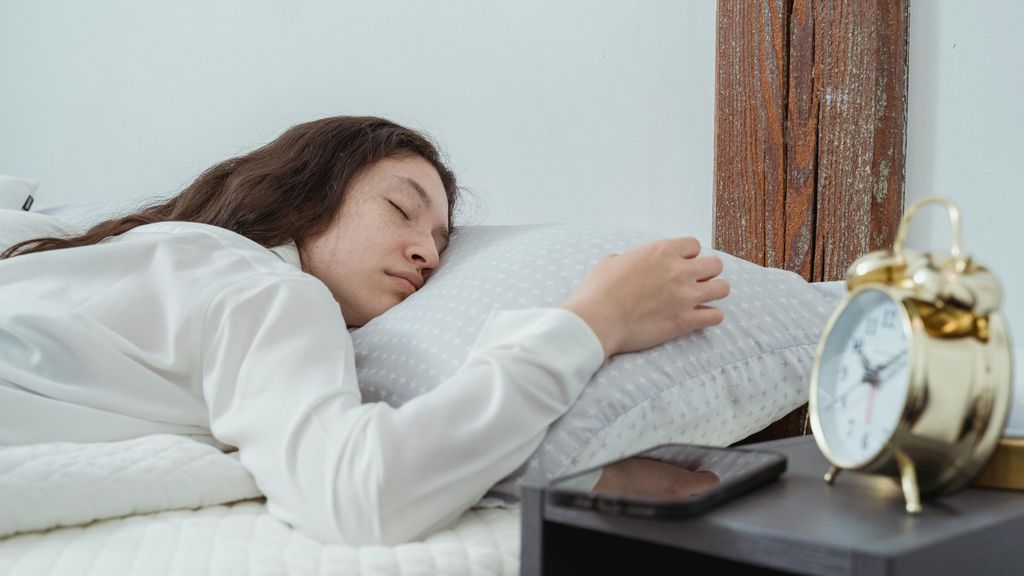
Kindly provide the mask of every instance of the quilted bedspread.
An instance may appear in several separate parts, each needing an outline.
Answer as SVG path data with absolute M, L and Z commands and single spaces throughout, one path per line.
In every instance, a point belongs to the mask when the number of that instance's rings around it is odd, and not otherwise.
M 121 442 L 86 444 L 69 443 L 0 448 L 0 574 L 343 574 L 389 575 L 450 574 L 517 574 L 519 569 L 519 506 L 470 510 L 453 526 L 421 541 L 391 547 L 323 545 L 269 516 L 253 480 L 233 455 L 181 436 L 159 435 Z

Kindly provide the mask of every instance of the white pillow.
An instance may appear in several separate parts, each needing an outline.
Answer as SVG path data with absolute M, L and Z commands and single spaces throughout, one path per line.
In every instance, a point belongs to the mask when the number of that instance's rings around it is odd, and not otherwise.
M 721 252 L 703 250 L 721 257 L 725 264 L 723 276 L 731 282 L 732 295 L 717 303 L 725 313 L 724 323 L 641 352 L 613 356 L 590 381 L 573 407 L 552 426 L 527 464 L 492 490 L 492 496 L 518 497 L 517 479 L 525 472 L 538 482 L 665 443 L 676 442 L 723 446 L 739 441 L 807 402 L 809 377 L 818 338 L 835 304 L 793 272 L 762 267 Z M 568 225 L 531 225 L 527 226 L 470 226 L 456 230 L 436 272 L 425 286 L 395 308 L 352 331 L 360 386 L 366 401 L 384 401 L 397 406 L 437 386 L 459 369 L 491 310 L 557 306 L 567 298 L 589 270 L 607 253 L 620 253 L 660 237 L 647 232 Z
M 34 201 L 34 193 L 38 186 L 38 181 L 29 179 L 11 177 L 11 176 L 0 175 L 0 209 L 8 209 L 28 211 L 31 208 Z
M 27 240 L 45 237 L 56 237 L 72 235 L 81 232 L 80 228 L 63 220 L 49 215 L 19 210 L 0 209 L 0 254 L 15 244 Z
M 161 196 L 150 196 L 137 198 L 104 200 L 37 206 L 36 212 L 57 217 L 63 221 L 77 226 L 83 229 L 88 229 L 94 225 L 109 219 L 128 214 L 167 198 Z

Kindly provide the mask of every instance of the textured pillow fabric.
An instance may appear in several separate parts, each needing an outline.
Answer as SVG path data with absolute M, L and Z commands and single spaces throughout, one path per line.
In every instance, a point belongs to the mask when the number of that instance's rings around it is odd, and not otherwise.
M 34 194 L 38 186 L 38 181 L 30 179 L 12 177 L 4 175 L 0 175 L 0 208 L 27 211 L 31 209 L 34 201 Z
M 77 227 L 53 216 L 32 212 L 9 209 L 0 209 L 0 253 L 7 250 L 12 245 L 27 240 L 44 237 L 65 236 L 79 232 Z
M 85 229 L 105 220 L 127 214 L 166 199 L 163 195 L 125 199 L 103 200 L 47 205 L 38 205 L 35 210 L 40 213 L 57 217 L 69 224 Z
M 552 426 L 526 465 L 492 490 L 492 495 L 518 497 L 516 482 L 524 472 L 538 482 L 668 442 L 725 445 L 744 439 L 807 401 L 809 376 L 818 339 L 834 305 L 795 273 L 761 267 L 724 253 L 706 249 L 701 253 L 719 255 L 725 263 L 723 275 L 732 284 L 731 296 L 716 303 L 725 312 L 725 322 L 644 351 L 613 356 L 592 378 L 573 407 Z M 619 253 L 661 237 L 642 231 L 555 224 L 519 226 L 471 226 L 458 229 L 431 280 L 407 300 L 353 332 L 357 370 L 364 401 L 384 401 L 397 406 L 441 383 L 460 367 L 489 314 L 495 310 L 558 306 L 568 297 L 590 269 L 607 253 Z

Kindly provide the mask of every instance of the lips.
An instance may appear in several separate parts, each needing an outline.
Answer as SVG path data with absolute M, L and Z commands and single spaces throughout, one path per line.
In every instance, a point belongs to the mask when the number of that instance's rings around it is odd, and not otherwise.
M 396 273 L 398 274 L 387 273 L 391 276 L 395 278 L 402 284 L 407 287 L 410 293 L 419 289 L 422 285 L 423 281 L 417 274 L 405 273 Z

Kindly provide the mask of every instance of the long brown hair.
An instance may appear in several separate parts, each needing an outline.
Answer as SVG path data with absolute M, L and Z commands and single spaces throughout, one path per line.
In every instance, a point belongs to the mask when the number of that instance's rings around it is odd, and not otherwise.
M 448 227 L 453 230 L 453 214 L 460 195 L 453 172 L 443 162 L 437 149 L 425 135 L 382 118 L 337 116 L 296 125 L 271 142 L 247 154 L 230 159 L 208 169 L 178 195 L 130 214 L 102 221 L 78 236 L 38 238 L 17 243 L 0 254 L 0 259 L 57 249 L 91 245 L 143 225 L 167 221 L 184 221 L 208 224 L 231 230 L 269 248 L 293 241 L 301 248 L 305 240 L 316 236 L 326 230 L 337 215 L 349 185 L 361 171 L 386 158 L 408 155 L 420 156 L 435 167 L 445 188 L 449 206 Z

